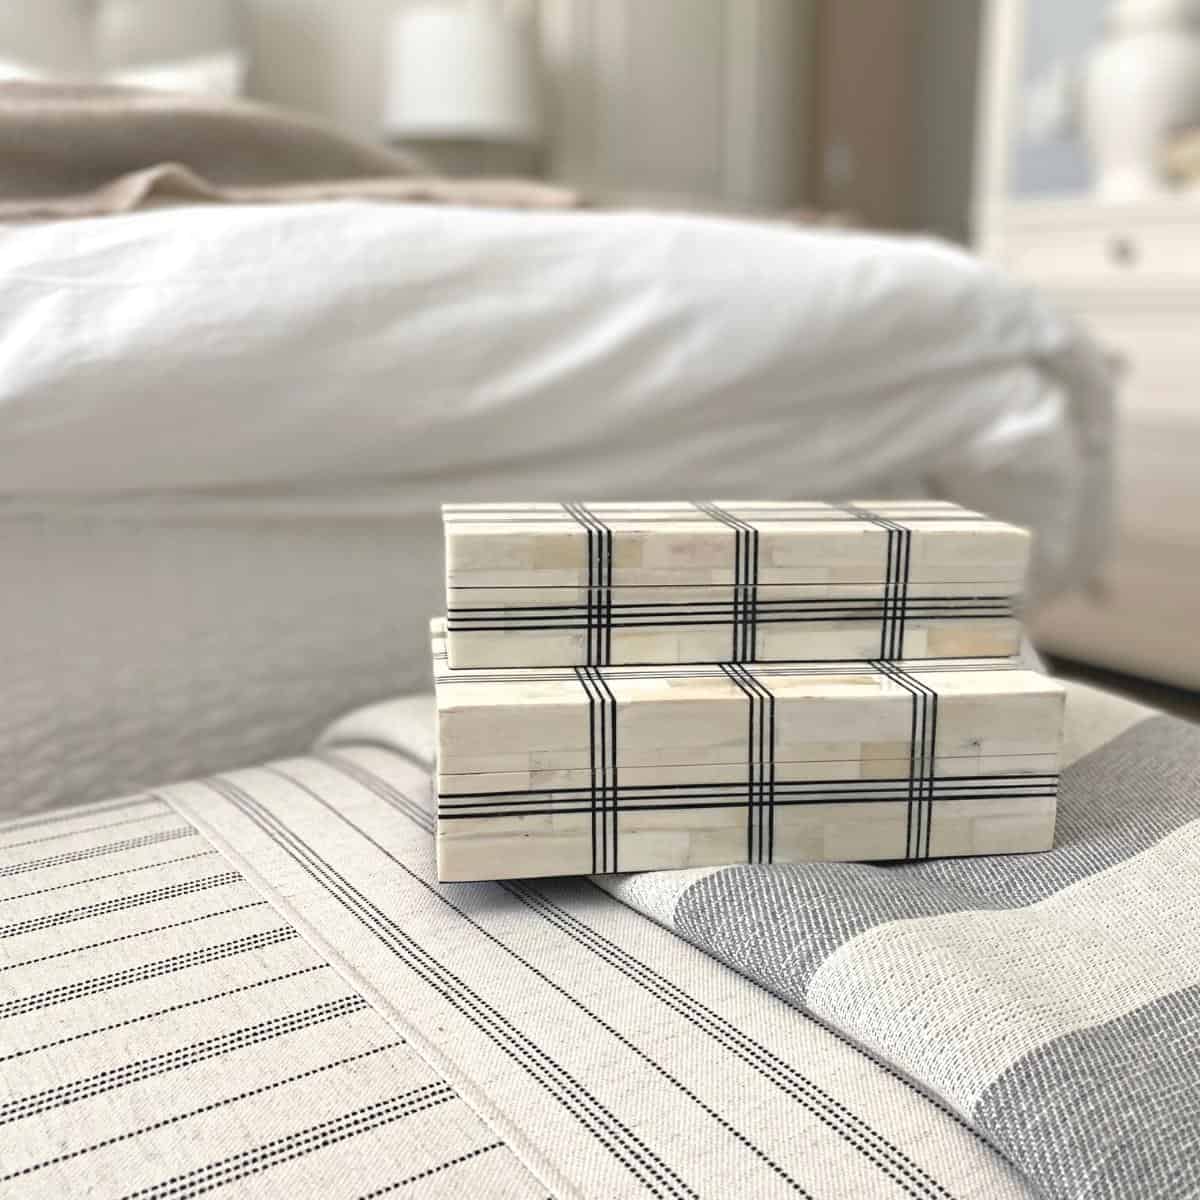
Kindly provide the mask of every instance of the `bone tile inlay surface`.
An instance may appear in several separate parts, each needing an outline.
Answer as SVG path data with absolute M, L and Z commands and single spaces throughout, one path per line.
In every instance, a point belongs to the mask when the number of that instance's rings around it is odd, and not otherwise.
M 446 537 L 449 662 L 456 668 L 791 661 L 1015 654 L 1020 641 L 1016 614 L 1030 548 L 1026 531 L 942 501 L 826 503 L 720 501 L 623 504 L 444 505 Z
M 443 621 L 434 622 L 434 656 L 438 711 L 438 864 L 444 880 L 488 879 L 757 862 L 893 859 L 1045 850 L 1052 845 L 1064 692 L 1062 686 L 1005 658 L 799 664 L 461 670 L 447 664 Z

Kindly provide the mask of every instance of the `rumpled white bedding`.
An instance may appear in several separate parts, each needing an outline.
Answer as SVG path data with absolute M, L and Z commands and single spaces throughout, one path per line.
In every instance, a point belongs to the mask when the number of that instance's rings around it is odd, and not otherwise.
M 374 478 L 402 484 L 408 510 L 422 513 L 447 496 L 648 495 L 689 484 L 719 495 L 812 495 L 921 479 L 968 502 L 1028 520 L 1042 531 L 1042 565 L 1061 574 L 1092 549 L 1105 515 L 1110 417 L 1105 374 L 1089 344 L 1036 297 L 965 254 L 936 242 L 647 213 L 525 213 L 345 203 L 288 207 L 199 207 L 5 230 L 0 243 L 0 490 L 10 495 L 347 485 Z
M 1035 585 L 1043 591 L 1080 583 L 1094 568 L 1109 526 L 1112 412 L 1109 374 L 1092 344 L 1033 294 L 961 252 L 933 241 L 647 213 L 530 213 L 345 203 L 182 208 L 0 229 L 0 563 L 23 583 L 0 598 L 0 662 L 21 687 L 0 698 L 0 758 L 38 767 L 0 797 L 0 808 L 83 799 L 297 749 L 339 708 L 421 684 L 427 669 L 425 623 L 439 596 L 436 505 L 445 499 L 652 499 L 694 494 L 791 498 L 939 494 L 1033 527 L 1038 534 Z M 171 753 L 143 754 L 158 739 Z

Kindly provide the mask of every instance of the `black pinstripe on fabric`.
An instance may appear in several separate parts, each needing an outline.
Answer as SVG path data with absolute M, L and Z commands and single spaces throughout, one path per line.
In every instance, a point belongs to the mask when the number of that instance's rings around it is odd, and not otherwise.
M 0 896 L 0 903 L 11 902 L 44 895 L 79 886 L 88 885 L 153 869 L 174 866 L 182 862 L 189 861 L 199 858 L 215 856 L 217 852 L 213 847 L 206 850 L 127 868 L 101 875 L 72 880 L 59 884 L 7 896 Z
M 47 953 L 34 958 L 10 962 L 0 965 L 0 972 L 23 968 L 76 954 L 83 953 L 167 931 L 181 928 L 251 909 L 265 907 L 266 900 L 254 900 L 236 906 L 192 916 L 156 926 L 152 926 L 100 940 Z
M 10 819 L 0 822 L 0 838 L 24 829 L 33 828 L 39 829 L 56 824 L 64 824 L 82 819 L 86 815 L 97 815 L 111 813 L 157 803 L 161 811 L 169 811 L 167 806 L 157 794 L 149 792 L 143 795 L 108 802 L 69 808 L 64 812 L 47 814 L 39 813 L 19 818 Z M 10 848 L 13 844 L 0 842 L 0 851 Z M 69 836 L 72 831 L 66 830 L 63 836 Z
M 402 871 L 411 880 L 468 924 L 494 947 L 521 965 L 545 985 L 637 1057 L 762 1162 L 799 1196 L 810 1196 L 780 1165 L 776 1163 L 743 1132 L 736 1128 L 657 1061 L 589 1008 L 566 988 L 553 980 L 524 956 L 486 929 L 447 896 L 444 889 L 423 878 L 347 815 L 306 784 L 275 766 L 270 769 L 312 798 L 325 810 L 357 834 Z M 697 1195 L 647 1147 L 646 1151 L 685 1195 Z
M 440 996 L 578 1122 L 644 1189 L 659 1197 L 700 1199 L 637 1135 L 539 1045 L 421 945 L 388 914 L 356 888 L 313 847 L 250 794 L 227 778 L 215 777 L 204 782 L 252 822 L 387 948 L 394 957 Z M 491 940 L 503 946 L 459 909 L 316 793 L 277 767 L 268 770 L 305 792 Z
M 439 1174 L 504 1146 L 502 1141 L 493 1142 L 456 1156 L 443 1162 L 363 1194 L 357 1200 L 375 1200 L 430 1177 Z M 552 1196 L 545 1200 L 555 1200 Z
M 392 1124 L 405 1118 L 458 1099 L 452 1089 L 440 1082 L 420 1086 L 315 1124 L 127 1194 L 124 1200 L 191 1200 L 209 1192 L 252 1177 L 282 1164 Z
M 139 1060 L 130 1061 L 93 1075 L 71 1081 L 0 1104 L 0 1125 L 24 1119 L 37 1114 L 83 1101 L 138 1082 L 220 1057 L 232 1052 L 344 1018 L 369 1008 L 364 998 L 355 993 L 326 1001 L 292 1013 L 283 1014 Z
M 145 813 L 119 820 L 96 825 L 64 830 L 20 842 L 0 843 L 0 855 L 12 850 L 53 841 L 59 841 L 70 837 L 93 833 L 137 823 L 143 823 L 154 820 L 156 816 L 165 815 L 169 810 L 159 800 L 159 813 Z
M 646 1064 L 761 1161 L 797 1195 L 813 1200 L 810 1194 L 748 1137 L 729 1122 L 653 1058 L 522 955 L 487 930 L 462 909 L 449 900 L 441 888 L 424 879 L 348 816 L 303 782 L 277 767 L 269 767 L 270 771 L 304 792 L 398 867 L 413 881 L 455 913 L 498 949 L 519 963 L 560 996 Z M 652 1151 L 648 1151 L 663 1170 L 670 1173 L 688 1195 L 696 1196 Z
M 180 1001 L 162 1008 L 148 1011 L 114 1022 L 57 1038 L 47 1042 L 26 1047 L 0 1056 L 0 1063 L 25 1057 L 114 1031 L 194 1008 L 231 996 L 240 994 L 314 972 L 330 969 L 327 963 L 316 963 L 188 1000 Z
M 782 1092 L 912 1195 L 952 1199 L 951 1193 L 894 1144 L 809 1078 L 689 993 L 598 932 L 595 928 L 557 904 L 531 883 L 505 881 L 497 884 L 539 917 L 690 1024 L 696 1030 Z
M 432 813 L 367 770 L 346 755 L 328 750 L 318 755 L 319 760 L 339 773 L 370 790 L 376 790 L 372 784 L 377 783 L 386 790 L 385 799 L 394 807 L 401 811 L 415 824 L 430 834 L 435 833 L 436 825 Z M 413 763 L 432 775 L 432 764 Z
M 28 1176 L 43 1170 L 169 1127 L 180 1125 L 187 1121 L 207 1114 L 372 1057 L 404 1045 L 403 1038 L 370 1049 L 329 1061 L 260 1086 L 240 1092 L 153 1122 L 59 1154 L 0 1177 L 0 1184 Z
M 221 887 L 241 881 L 241 876 L 235 872 L 229 871 L 195 880 L 165 886 L 128 896 L 112 898 L 56 913 L 49 913 L 0 926 L 0 939 L 13 937 L 163 902 Z
M 544 920 L 564 932 L 751 1067 L 847 1141 L 849 1145 L 891 1177 L 904 1176 L 898 1182 L 913 1195 L 950 1198 L 950 1193 L 886 1138 L 793 1067 L 712 1010 L 692 994 L 674 984 L 578 918 L 570 915 L 532 884 L 507 881 L 496 884 Z M 432 833 L 433 821 L 412 815 L 423 811 L 380 775 L 360 767 L 355 780 L 426 833 Z M 913 1091 L 913 1085 L 884 1064 L 875 1064 Z M 835 1033 L 839 1040 L 865 1058 L 862 1050 Z M 962 1126 L 961 1117 L 943 1109 Z M 815 1021 L 810 1015 L 800 1012 L 802 1020 Z M 613 902 L 605 892 L 604 901 Z
M 55 987 L 42 992 L 0 1001 L 0 1019 L 6 1019 L 107 992 L 130 984 L 161 977 L 233 956 L 266 948 L 298 937 L 294 929 L 284 926 L 261 931 L 228 941 L 187 951 L 164 959 Z
M 195 836 L 197 831 L 189 825 L 124 839 L 99 846 L 88 847 L 22 863 L 0 867 L 0 878 L 12 877 L 130 850 Z

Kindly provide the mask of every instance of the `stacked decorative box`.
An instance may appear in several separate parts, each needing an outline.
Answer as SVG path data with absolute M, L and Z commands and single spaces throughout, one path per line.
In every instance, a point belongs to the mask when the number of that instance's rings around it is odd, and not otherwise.
M 1063 688 L 1018 664 L 1018 604 L 1030 543 L 1025 531 L 941 501 L 906 503 L 730 503 L 445 506 L 448 617 L 433 628 L 438 718 L 438 865 L 442 880 L 472 880 L 728 864 L 841 860 L 887 860 L 1048 849 L 1053 840 Z

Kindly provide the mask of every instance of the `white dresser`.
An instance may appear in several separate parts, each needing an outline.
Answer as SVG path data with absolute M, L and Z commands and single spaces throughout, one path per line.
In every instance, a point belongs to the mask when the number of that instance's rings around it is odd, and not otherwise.
M 1090 199 L 1009 202 L 987 214 L 979 247 L 983 254 L 1039 288 L 1086 323 L 1096 337 L 1122 359 L 1125 371 L 1120 404 L 1118 528 L 1114 555 L 1103 574 L 1103 588 L 1094 596 L 1060 600 L 1035 614 L 1034 629 L 1040 644 L 1054 653 L 1193 688 L 1200 688 L 1200 193 L 1130 205 L 1104 205 Z

